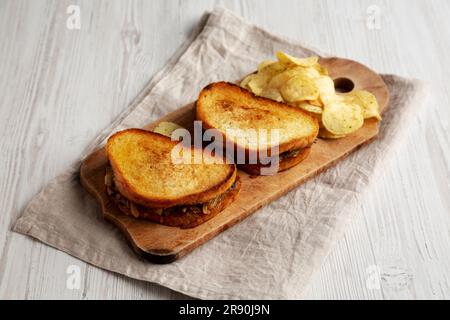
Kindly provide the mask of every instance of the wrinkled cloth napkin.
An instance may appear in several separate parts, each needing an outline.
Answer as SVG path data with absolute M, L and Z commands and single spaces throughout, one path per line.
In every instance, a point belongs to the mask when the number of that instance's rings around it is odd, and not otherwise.
M 93 265 L 134 278 L 159 284 L 193 297 L 208 299 L 300 299 L 313 274 L 320 266 L 330 249 L 343 232 L 344 227 L 357 211 L 355 207 L 374 176 L 406 135 L 408 126 L 413 120 L 427 90 L 421 82 L 390 75 L 382 75 L 391 93 L 390 107 L 382 122 L 379 138 L 351 155 L 336 166 L 312 179 L 195 250 L 180 260 L 168 265 L 157 265 L 149 263 L 135 255 L 117 229 L 102 219 L 99 207 L 80 185 L 78 171 L 81 162 L 77 162 L 47 185 L 29 204 L 14 226 L 15 231 L 30 236 Z M 125 112 L 93 141 L 83 157 L 103 143 L 112 132 L 129 127 L 140 127 L 196 99 L 200 90 L 210 82 L 222 80 L 233 81 L 252 71 L 259 61 L 272 57 L 275 51 L 281 50 L 297 56 L 305 56 L 314 54 L 327 55 L 273 35 L 243 20 L 227 10 L 219 8 L 204 16 L 196 34 L 183 45 L 163 69 L 159 72 Z

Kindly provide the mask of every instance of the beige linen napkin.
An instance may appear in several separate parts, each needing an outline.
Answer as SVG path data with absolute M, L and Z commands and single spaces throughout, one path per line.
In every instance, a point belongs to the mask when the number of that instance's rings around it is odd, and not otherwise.
M 80 185 L 78 175 L 79 162 L 53 180 L 30 202 L 23 215 L 16 223 L 14 230 L 30 236 L 93 265 L 137 279 L 153 282 L 194 297 L 228 299 L 239 298 L 258 299 L 291 299 L 300 297 L 312 275 L 320 266 L 326 255 L 355 211 L 355 205 L 379 168 L 400 143 L 418 108 L 419 96 L 423 100 L 424 88 L 419 82 L 388 75 L 384 77 L 391 93 L 390 109 L 384 117 L 379 138 L 356 152 L 342 162 L 299 187 L 208 242 L 180 260 L 168 265 L 155 265 L 138 258 L 128 246 L 118 230 L 103 220 L 98 206 Z M 104 141 L 111 132 L 128 127 L 140 127 L 196 99 L 201 88 L 211 82 L 221 80 L 233 81 L 252 71 L 260 60 L 272 57 L 276 50 L 282 50 L 297 56 L 311 55 L 317 52 L 271 34 L 222 9 L 216 9 L 206 16 L 194 39 L 184 45 L 169 63 L 156 75 L 143 92 L 127 110 L 91 144 L 84 156 Z

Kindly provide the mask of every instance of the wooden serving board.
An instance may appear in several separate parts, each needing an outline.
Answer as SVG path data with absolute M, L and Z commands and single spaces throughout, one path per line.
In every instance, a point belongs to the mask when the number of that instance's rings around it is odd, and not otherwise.
M 263 206 L 280 197 L 306 180 L 313 177 L 334 164 L 362 145 L 370 141 L 378 135 L 378 122 L 373 119 L 368 119 L 362 128 L 353 134 L 344 138 L 335 140 L 329 140 L 317 139 L 308 158 L 295 167 L 272 176 L 251 177 L 242 171 L 238 172 L 241 178 L 242 184 L 240 192 L 235 201 L 215 217 L 201 225 L 190 229 L 183 229 L 175 227 L 170 227 L 124 215 L 107 195 L 104 182 L 105 168 L 107 160 L 104 148 L 95 151 L 82 163 L 80 171 L 81 183 L 96 199 L 100 204 L 104 218 L 120 228 L 136 253 L 148 260 L 157 263 L 168 263 L 180 258 L 226 229 L 241 221 Z M 335 81 L 337 90 L 348 91 L 353 87 L 368 90 L 376 96 L 383 112 L 388 107 L 389 93 L 385 83 L 380 76 L 362 64 L 349 60 L 337 58 L 328 58 L 320 60 L 321 64 L 328 68 L 330 75 Z M 151 130 L 161 121 L 172 121 L 192 131 L 195 115 L 195 106 L 191 103 L 146 126 L 145 129 Z

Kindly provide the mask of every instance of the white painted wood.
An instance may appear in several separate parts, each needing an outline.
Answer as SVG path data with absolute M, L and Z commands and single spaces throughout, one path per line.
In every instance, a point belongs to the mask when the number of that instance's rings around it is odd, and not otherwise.
M 448 82 L 450 75 L 450 23 L 447 18 L 450 11 L 450 2 L 443 0 L 430 2 L 401 0 L 301 1 L 207 1 L 68 1 L 26 1 L 0 0 L 0 125 L 2 132 L 0 143 L 0 298 L 37 299 L 49 298 L 72 299 L 168 299 L 185 297 L 168 289 L 131 279 L 95 268 L 52 248 L 10 231 L 11 226 L 29 199 L 79 155 L 97 133 L 122 111 L 156 71 L 161 67 L 193 29 L 203 12 L 217 5 L 225 6 L 249 20 L 271 31 L 338 55 L 360 61 L 381 72 L 396 73 L 429 81 L 433 90 L 433 98 L 419 117 L 405 144 L 394 161 L 386 166 L 372 186 L 343 239 L 338 243 L 314 278 L 305 297 L 313 299 L 450 299 L 450 141 L 449 137 L 450 101 Z M 67 5 L 78 4 L 81 10 L 81 30 L 66 29 Z M 82 282 L 79 290 L 68 290 L 66 268 L 72 264 L 80 267 Z M 380 29 L 367 28 L 367 9 L 373 5 L 380 9 Z

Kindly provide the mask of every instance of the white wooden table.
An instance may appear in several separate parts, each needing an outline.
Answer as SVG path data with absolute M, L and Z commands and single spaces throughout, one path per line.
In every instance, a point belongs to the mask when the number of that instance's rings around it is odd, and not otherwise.
M 450 1 L 384 1 L 378 0 L 356 1 L 272 1 L 166 1 L 34 1 L 0 0 L 0 7 L 0 275 L 0 298 L 39 299 L 45 298 L 106 299 L 152 299 L 181 298 L 185 296 L 165 288 L 131 279 L 93 267 L 41 243 L 10 231 L 12 225 L 28 201 L 49 181 L 75 160 L 96 134 L 119 114 L 190 34 L 202 13 L 216 5 L 222 5 L 274 33 L 284 35 L 325 51 L 360 61 L 379 71 L 423 79 L 431 84 L 433 97 L 409 134 L 408 141 L 398 152 L 398 157 L 381 172 L 378 181 L 366 196 L 360 211 L 313 280 L 305 298 L 344 299 L 426 299 L 450 298 L 450 143 L 449 136 L 450 102 L 450 36 Z M 67 269 L 71 264 L 81 267 L 82 282 L 79 289 L 70 290 L 67 286 Z M 80 11 L 80 30 L 67 28 L 67 7 L 78 4 Z

